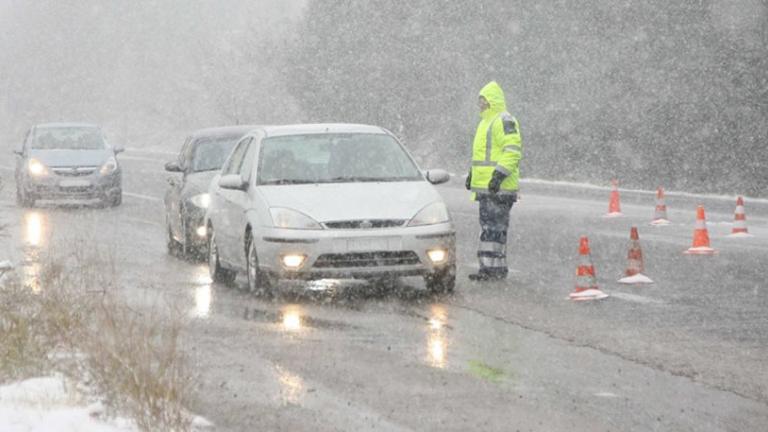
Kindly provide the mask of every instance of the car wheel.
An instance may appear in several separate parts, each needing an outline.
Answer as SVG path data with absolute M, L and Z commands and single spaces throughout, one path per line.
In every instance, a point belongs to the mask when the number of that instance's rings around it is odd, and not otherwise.
M 234 282 L 236 277 L 236 272 L 223 268 L 220 263 L 218 248 L 216 242 L 215 233 L 212 229 L 209 234 L 208 253 L 208 257 L 209 273 L 212 280 L 219 283 L 230 284 Z
M 121 205 L 122 203 L 122 191 L 123 190 L 119 189 L 118 190 L 111 198 L 109 204 L 112 207 L 117 207 Z
M 256 295 L 264 297 L 271 297 L 273 293 L 272 290 L 272 282 L 267 274 L 259 270 L 257 253 L 255 243 L 249 234 L 247 238 L 247 253 L 246 260 L 247 266 L 248 288 L 249 292 Z
M 174 256 L 178 256 L 180 252 L 180 244 L 174 239 L 170 225 L 167 222 L 167 250 L 170 255 Z
M 24 208 L 30 208 L 34 207 L 35 203 L 35 198 L 29 194 L 24 192 L 20 187 L 17 187 L 16 196 L 17 201 L 18 205 Z
M 434 294 L 452 293 L 455 289 L 456 271 L 455 264 L 447 268 L 437 271 L 431 274 L 425 275 L 424 279 L 428 290 Z

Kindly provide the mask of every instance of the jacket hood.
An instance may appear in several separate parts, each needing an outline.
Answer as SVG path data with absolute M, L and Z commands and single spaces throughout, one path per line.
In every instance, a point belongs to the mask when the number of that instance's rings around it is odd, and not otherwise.
M 494 81 L 491 81 L 480 90 L 479 95 L 484 97 L 490 103 L 490 108 L 483 112 L 482 114 L 489 113 L 495 115 L 506 111 L 506 106 L 504 92 L 498 83 Z

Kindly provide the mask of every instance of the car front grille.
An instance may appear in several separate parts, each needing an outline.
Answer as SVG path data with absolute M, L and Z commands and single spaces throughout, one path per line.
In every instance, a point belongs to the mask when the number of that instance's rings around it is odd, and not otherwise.
M 393 228 L 403 226 L 407 220 L 399 219 L 376 219 L 374 220 L 350 220 L 326 222 L 324 225 L 329 229 L 370 229 Z
M 98 167 L 55 167 L 51 169 L 56 175 L 68 177 L 73 177 L 86 176 L 90 175 L 94 173 Z
M 323 254 L 315 261 L 314 268 L 346 268 L 369 267 L 394 266 L 407 265 L 415 265 L 420 263 L 420 259 L 416 253 L 412 251 L 380 251 L 376 252 L 349 253 L 339 254 Z

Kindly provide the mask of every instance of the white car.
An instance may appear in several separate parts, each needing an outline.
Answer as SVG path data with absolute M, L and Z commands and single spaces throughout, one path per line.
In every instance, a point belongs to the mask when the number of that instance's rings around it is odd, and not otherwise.
M 238 271 L 246 272 L 249 291 L 269 294 L 278 279 L 333 279 L 394 277 L 421 275 L 432 292 L 451 292 L 455 284 L 455 230 L 445 203 L 433 185 L 449 181 L 449 175 L 443 170 L 421 171 L 400 142 L 387 130 L 374 126 L 343 124 L 314 124 L 260 127 L 245 135 L 232 150 L 219 175 L 212 180 L 209 192 L 211 199 L 205 218 L 208 236 L 208 261 L 212 280 L 229 283 L 234 280 Z

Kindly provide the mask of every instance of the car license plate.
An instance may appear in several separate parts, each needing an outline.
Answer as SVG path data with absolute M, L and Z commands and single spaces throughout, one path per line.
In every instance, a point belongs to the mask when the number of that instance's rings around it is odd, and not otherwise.
M 399 250 L 401 247 L 401 239 L 398 237 L 386 237 L 382 238 L 369 238 L 349 239 L 347 242 L 347 250 L 351 252 L 358 251 L 378 251 Z
M 91 186 L 91 185 L 90 181 L 86 180 L 63 180 L 59 182 L 59 186 L 62 188 L 72 188 L 87 187 Z

